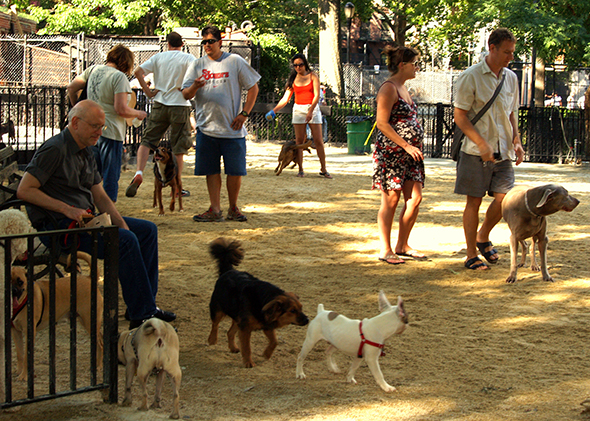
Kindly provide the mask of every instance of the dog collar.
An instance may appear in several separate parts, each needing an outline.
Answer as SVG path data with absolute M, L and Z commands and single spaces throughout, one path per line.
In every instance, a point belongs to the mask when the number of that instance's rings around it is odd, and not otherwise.
M 365 344 L 373 346 L 381 349 L 381 356 L 384 356 L 385 354 L 383 350 L 384 348 L 384 344 L 380 344 L 375 342 L 370 341 L 366 339 L 362 330 L 362 321 L 360 321 L 359 328 L 360 335 L 361 339 L 361 342 L 359 347 L 358 354 L 357 353 L 358 358 L 362 358 L 363 356 L 363 348 Z
M 136 358 L 139 362 L 139 358 L 138 354 L 137 349 L 134 343 L 135 341 L 135 337 L 137 334 L 139 330 L 139 326 L 138 328 L 136 328 L 131 338 L 131 339 L 130 343 L 134 352 Z
M 525 206 L 527 210 L 529 213 L 537 218 L 542 218 L 542 216 L 537 214 L 531 210 L 531 209 L 528 202 L 528 191 L 529 191 L 528 189 L 525 193 L 524 197 L 525 201 Z
M 13 309 L 11 321 L 12 323 L 13 328 L 14 326 L 14 320 L 22 310 L 27 304 L 28 300 L 28 295 L 23 299 L 22 303 L 18 304 L 17 298 L 13 298 Z M 45 307 L 45 303 L 43 290 L 40 290 L 42 297 L 42 303 L 41 312 L 39 320 L 36 325 L 38 327 L 41 323 L 43 319 L 43 315 Z

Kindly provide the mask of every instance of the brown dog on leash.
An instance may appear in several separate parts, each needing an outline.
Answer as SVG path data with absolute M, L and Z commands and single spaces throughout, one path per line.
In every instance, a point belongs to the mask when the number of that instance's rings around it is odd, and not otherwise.
M 550 215 L 562 210 L 570 213 L 579 203 L 579 200 L 569 195 L 568 191 L 560 185 L 550 184 L 532 188 L 524 186 L 515 187 L 507 193 L 502 202 L 502 214 L 511 231 L 510 241 L 511 259 L 510 273 L 505 282 L 514 283 L 517 279 L 517 267 L 524 266 L 528 249 L 528 243 L 524 240 L 532 237 L 533 241 L 531 255 L 531 268 L 534 272 L 539 270 L 535 258 L 535 243 L 538 245 L 541 263 L 540 269 L 544 281 L 554 282 L 547 269 L 547 249 L 548 239 L 546 234 L 547 228 L 546 216 Z M 522 250 L 522 261 L 517 265 L 518 246 L 520 243 Z
M 165 214 L 162 201 L 162 188 L 170 186 L 172 190 L 171 194 L 170 211 L 174 211 L 175 207 L 175 199 L 178 195 L 179 208 L 179 212 L 183 212 L 182 199 L 182 184 L 175 155 L 172 152 L 171 147 L 159 146 L 154 152 L 153 158 L 154 166 L 154 175 L 155 177 L 154 186 L 153 207 L 159 206 L 159 217 Z
M 151 318 L 135 329 L 121 333 L 118 343 L 118 358 L 121 363 L 126 366 L 126 380 L 125 395 L 122 406 L 130 406 L 132 402 L 131 388 L 134 376 L 137 375 L 141 390 L 142 401 L 139 410 L 148 411 L 146 383 L 153 369 L 158 370 L 155 396 L 151 408 L 160 408 L 161 393 L 165 375 L 167 372 L 171 378 L 173 386 L 173 408 L 170 418 L 179 419 L 179 396 L 182 374 L 179 364 L 179 341 L 177 333 L 171 325 L 156 318 Z
M 297 145 L 295 141 L 292 140 L 287 142 L 282 146 L 278 159 L 279 163 L 275 170 L 276 176 L 280 175 L 284 168 L 286 168 L 289 164 L 293 163 L 293 166 L 290 168 L 294 168 L 297 163 L 297 154 L 299 149 L 304 150 L 311 153 L 309 148 L 312 144 L 312 141 L 310 140 L 302 144 Z
M 232 324 L 227 334 L 229 348 L 232 353 L 241 352 L 245 368 L 255 367 L 251 355 L 251 348 L 250 343 L 251 333 L 256 330 L 263 330 L 269 342 L 263 354 L 265 358 L 269 359 L 278 343 L 276 329 L 292 324 L 303 326 L 309 323 L 308 317 L 303 313 L 301 304 L 295 294 L 286 292 L 272 284 L 260 280 L 246 272 L 237 271 L 232 267 L 239 265 L 243 258 L 244 252 L 239 241 L 232 241 L 220 237 L 210 244 L 210 253 L 218 262 L 219 275 L 210 302 L 210 315 L 212 323 L 212 327 L 208 340 L 210 346 L 217 342 L 219 324 L 226 315 L 232 318 Z M 235 343 L 235 336 L 237 332 L 239 336 L 240 344 L 239 350 Z
M 27 376 L 27 354 L 23 345 L 27 343 L 27 312 L 24 308 L 27 302 L 27 275 L 25 269 L 21 267 L 12 267 L 12 289 L 13 303 L 12 334 L 15 343 L 17 358 L 17 374 L 19 380 L 25 380 Z M 37 332 L 48 327 L 49 323 L 49 280 L 39 280 L 34 283 L 34 301 L 33 342 Z M 77 274 L 77 302 L 76 311 L 82 325 L 90 335 L 91 329 L 91 279 L 87 276 Z M 55 284 L 55 301 L 56 309 L 55 316 L 57 321 L 67 316 L 70 311 L 70 276 L 56 279 Z M 103 338 L 100 331 L 103 318 L 103 297 L 97 289 L 96 323 L 97 331 L 97 367 L 101 369 L 103 361 Z M 86 253 L 78 251 L 78 258 L 84 260 L 90 268 L 91 262 L 91 256 Z

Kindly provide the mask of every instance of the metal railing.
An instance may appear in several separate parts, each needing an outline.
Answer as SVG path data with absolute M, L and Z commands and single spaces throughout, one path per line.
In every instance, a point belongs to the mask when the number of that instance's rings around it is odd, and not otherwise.
M 51 245 L 47 250 L 49 254 L 49 337 L 47 350 L 48 362 L 47 373 L 37 369 L 35 354 L 40 348 L 39 337 L 46 334 L 44 330 L 38 334 L 37 344 L 34 344 L 32 334 L 27 335 L 26 349 L 28 369 L 26 387 L 13 381 L 13 366 L 11 332 L 11 305 L 4 305 L 4 324 L 0 329 L 4 329 L 5 377 L 0 379 L 4 386 L 5 396 L 0 401 L 0 409 L 72 395 L 99 390 L 105 391 L 105 400 L 111 403 L 116 403 L 118 398 L 117 383 L 118 358 L 117 353 L 118 327 L 118 230 L 116 226 L 62 230 L 5 236 L 0 237 L 3 246 L 4 262 L 12 262 L 15 256 L 11 255 L 11 242 L 20 238 L 27 239 L 27 265 L 28 279 L 33 279 L 35 250 L 40 236 L 46 237 Z M 89 370 L 84 369 L 84 376 L 80 375 L 79 352 L 83 347 L 77 342 L 76 317 L 70 317 L 69 334 L 69 365 L 66 364 L 68 353 L 60 350 L 64 346 L 62 338 L 57 339 L 56 328 L 56 319 L 55 288 L 57 256 L 53 251 L 60 250 L 59 239 L 66 234 L 72 236 L 72 244 L 77 244 L 78 235 L 91 235 L 93 244 L 91 272 L 91 291 L 97 291 L 97 253 L 98 235 L 104 235 L 104 285 L 103 289 L 104 305 L 103 328 L 104 353 L 102 382 L 98 380 L 97 366 L 96 307 L 97 293 L 92 293 L 92 326 L 89 344 L 90 358 Z M 5 288 L 0 293 L 4 295 L 4 303 L 11 303 L 11 264 L 5 264 L 4 270 Z M 76 290 L 77 274 L 75 270 L 71 272 L 70 315 L 76 315 Z M 28 330 L 30 334 L 33 330 L 33 300 L 28 300 L 26 307 Z M 26 294 L 30 297 L 34 297 L 33 282 L 28 282 Z M 72 267 L 76 267 L 77 256 L 74 249 L 71 253 Z M 59 340 L 60 354 L 56 349 Z

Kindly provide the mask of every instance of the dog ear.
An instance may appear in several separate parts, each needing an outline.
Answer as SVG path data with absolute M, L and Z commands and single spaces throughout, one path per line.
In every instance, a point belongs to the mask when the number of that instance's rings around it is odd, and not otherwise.
M 379 311 L 382 312 L 392 307 L 385 295 L 384 291 L 382 289 L 379 293 L 379 299 L 378 297 L 379 307 Z
M 404 303 L 401 296 L 398 297 L 397 308 L 397 312 L 398 316 L 403 322 L 407 324 L 408 318 L 407 312 L 405 310 Z
M 539 202 L 536 206 L 538 208 L 542 207 L 546 202 L 550 195 L 554 193 L 557 190 L 553 189 L 546 189 L 544 192 L 543 196 Z
M 277 320 L 283 312 L 283 308 L 282 304 L 283 304 L 279 297 L 275 299 L 266 304 L 263 308 L 262 312 L 267 323 L 271 323 Z

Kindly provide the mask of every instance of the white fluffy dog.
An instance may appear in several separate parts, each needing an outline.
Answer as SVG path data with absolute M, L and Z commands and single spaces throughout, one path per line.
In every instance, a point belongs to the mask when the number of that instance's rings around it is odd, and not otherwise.
M 1 240 L 0 257 L 0 310 L 0 341 L 0 395 L 4 400 L 5 368 L 5 355 L 4 350 L 5 336 L 4 325 L 5 321 L 4 317 L 5 299 L 4 295 L 5 287 L 5 256 L 4 252 L 5 242 Z M 0 212 L 0 237 L 9 235 L 13 235 L 33 232 L 30 222 L 26 214 L 16 209 L 7 209 Z M 11 241 L 11 256 L 13 260 L 27 250 L 27 240 L 23 238 Z

